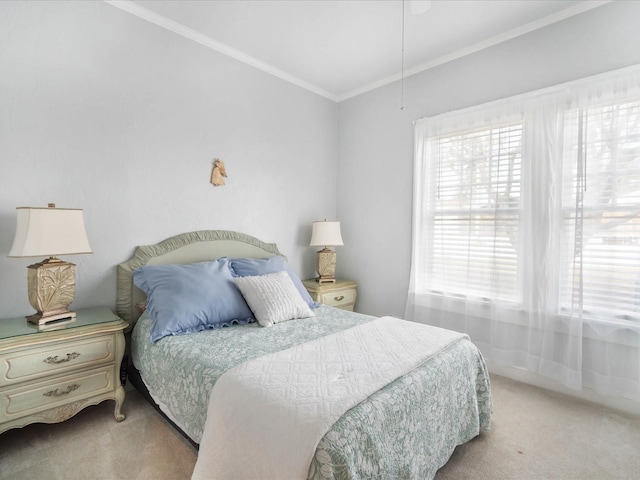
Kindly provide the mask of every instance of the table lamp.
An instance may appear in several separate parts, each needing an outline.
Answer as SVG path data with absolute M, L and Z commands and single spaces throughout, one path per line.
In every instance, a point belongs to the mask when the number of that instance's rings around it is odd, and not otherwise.
M 336 255 L 336 251 L 327 248 L 331 246 L 343 246 L 343 242 L 340 230 L 340 222 L 323 220 L 325 221 L 316 221 L 312 223 L 312 234 L 310 246 L 320 246 L 325 247 L 316 253 L 316 270 L 319 276 L 315 279 L 320 283 L 335 283 Z
M 50 256 L 41 262 L 28 266 L 28 295 L 30 303 L 37 313 L 27 317 L 28 321 L 37 325 L 45 325 L 52 322 L 74 321 L 77 313 L 67 310 L 75 295 L 75 264 L 59 260 L 55 255 L 71 255 L 92 253 L 86 234 L 82 209 L 55 208 L 55 204 L 49 204 L 47 208 L 17 207 L 17 226 L 13 245 L 8 256 L 13 258 Z

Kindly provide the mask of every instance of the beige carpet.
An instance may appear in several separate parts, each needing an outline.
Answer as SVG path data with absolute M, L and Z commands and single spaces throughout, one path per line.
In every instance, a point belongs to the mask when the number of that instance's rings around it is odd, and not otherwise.
M 629 415 L 503 378 L 494 376 L 492 382 L 495 411 L 492 430 L 457 448 L 448 464 L 439 471 L 436 480 L 487 479 L 554 479 L 569 480 L 640 479 L 640 417 Z M 37 424 L 0 434 L 0 479 L 86 480 L 91 479 L 174 480 L 189 479 L 196 459 L 196 452 L 188 442 L 162 419 L 135 391 L 130 391 L 123 407 L 128 419 L 121 423 L 114 422 L 112 401 L 86 409 L 64 423 L 51 425 Z

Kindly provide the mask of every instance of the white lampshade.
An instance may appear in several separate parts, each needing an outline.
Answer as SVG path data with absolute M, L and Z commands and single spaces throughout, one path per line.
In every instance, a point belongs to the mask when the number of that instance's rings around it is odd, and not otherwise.
M 310 243 L 310 246 L 344 246 L 341 234 L 339 221 L 325 221 L 316 221 L 312 223 L 312 235 Z
M 17 212 L 17 226 L 13 244 L 8 257 L 35 257 L 64 255 L 87 254 L 92 253 L 85 229 L 83 211 L 82 209 L 18 207 Z

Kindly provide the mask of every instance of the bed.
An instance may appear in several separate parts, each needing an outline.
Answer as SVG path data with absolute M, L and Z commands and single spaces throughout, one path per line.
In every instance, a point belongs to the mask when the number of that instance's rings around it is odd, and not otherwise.
M 314 315 L 280 322 L 266 329 L 259 322 L 228 324 L 221 328 L 192 329 L 191 333 L 153 337 L 159 322 L 151 318 L 158 312 L 146 307 L 147 296 L 137 285 L 141 272 L 150 271 L 147 267 L 184 268 L 235 259 L 253 264 L 279 264 L 279 271 L 245 275 L 250 281 L 276 277 L 290 287 L 289 277 L 296 278 L 277 246 L 241 233 L 226 231 L 200 231 L 181 234 L 154 245 L 137 247 L 132 258 L 118 266 L 117 310 L 119 315 L 131 324 L 129 379 L 200 451 L 193 478 L 240 478 L 242 470 L 227 470 L 238 465 L 215 468 L 206 463 L 220 451 L 221 438 L 229 442 L 224 457 L 251 458 L 256 455 L 268 463 L 271 445 L 293 443 L 281 448 L 287 457 L 299 442 L 300 418 L 276 438 L 277 425 L 246 425 L 270 417 L 269 405 L 254 409 L 258 402 L 249 399 L 246 390 L 221 393 L 232 381 L 225 381 L 238 371 L 271 358 L 278 364 L 283 362 L 281 357 L 358 332 L 364 332 L 389 324 L 394 327 L 433 328 L 389 318 L 380 319 L 313 303 L 304 297 Z M 286 478 L 338 479 L 347 478 L 433 478 L 437 470 L 446 463 L 455 448 L 490 428 L 492 409 L 489 376 L 480 352 L 465 336 L 454 336 L 453 332 L 438 329 L 425 331 L 425 335 L 436 337 L 441 334 L 453 337 L 449 342 L 371 392 L 366 393 L 337 416 L 318 438 L 309 442 L 315 446 L 308 457 L 302 455 L 303 475 L 286 469 Z M 269 386 L 260 387 L 253 376 L 247 387 L 258 395 Z M 273 477 L 262 466 L 250 475 Z M 221 428 L 220 420 L 228 430 L 217 435 L 212 429 Z M 228 412 L 216 411 L 229 401 Z M 277 385 L 276 390 L 293 387 Z M 241 469 L 254 461 L 244 461 Z M 241 436 L 245 429 L 250 438 Z

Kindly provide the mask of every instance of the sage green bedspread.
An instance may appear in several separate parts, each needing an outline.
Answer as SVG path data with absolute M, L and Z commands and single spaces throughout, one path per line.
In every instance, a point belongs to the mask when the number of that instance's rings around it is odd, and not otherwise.
M 309 478 L 362 479 L 430 479 L 448 459 L 456 445 L 464 443 L 490 427 L 492 408 L 489 377 L 481 354 L 469 340 L 461 340 L 406 375 L 396 380 L 344 414 L 320 441 L 309 471 Z M 152 321 L 144 314 L 133 331 L 131 348 L 133 360 L 150 392 L 164 410 L 196 443 L 200 442 L 204 426 L 210 393 L 217 379 L 227 370 L 245 361 L 369 321 L 372 317 L 323 306 L 313 310 L 317 316 L 280 323 L 270 328 L 260 327 L 257 323 L 164 338 L 154 344 L 148 340 Z

